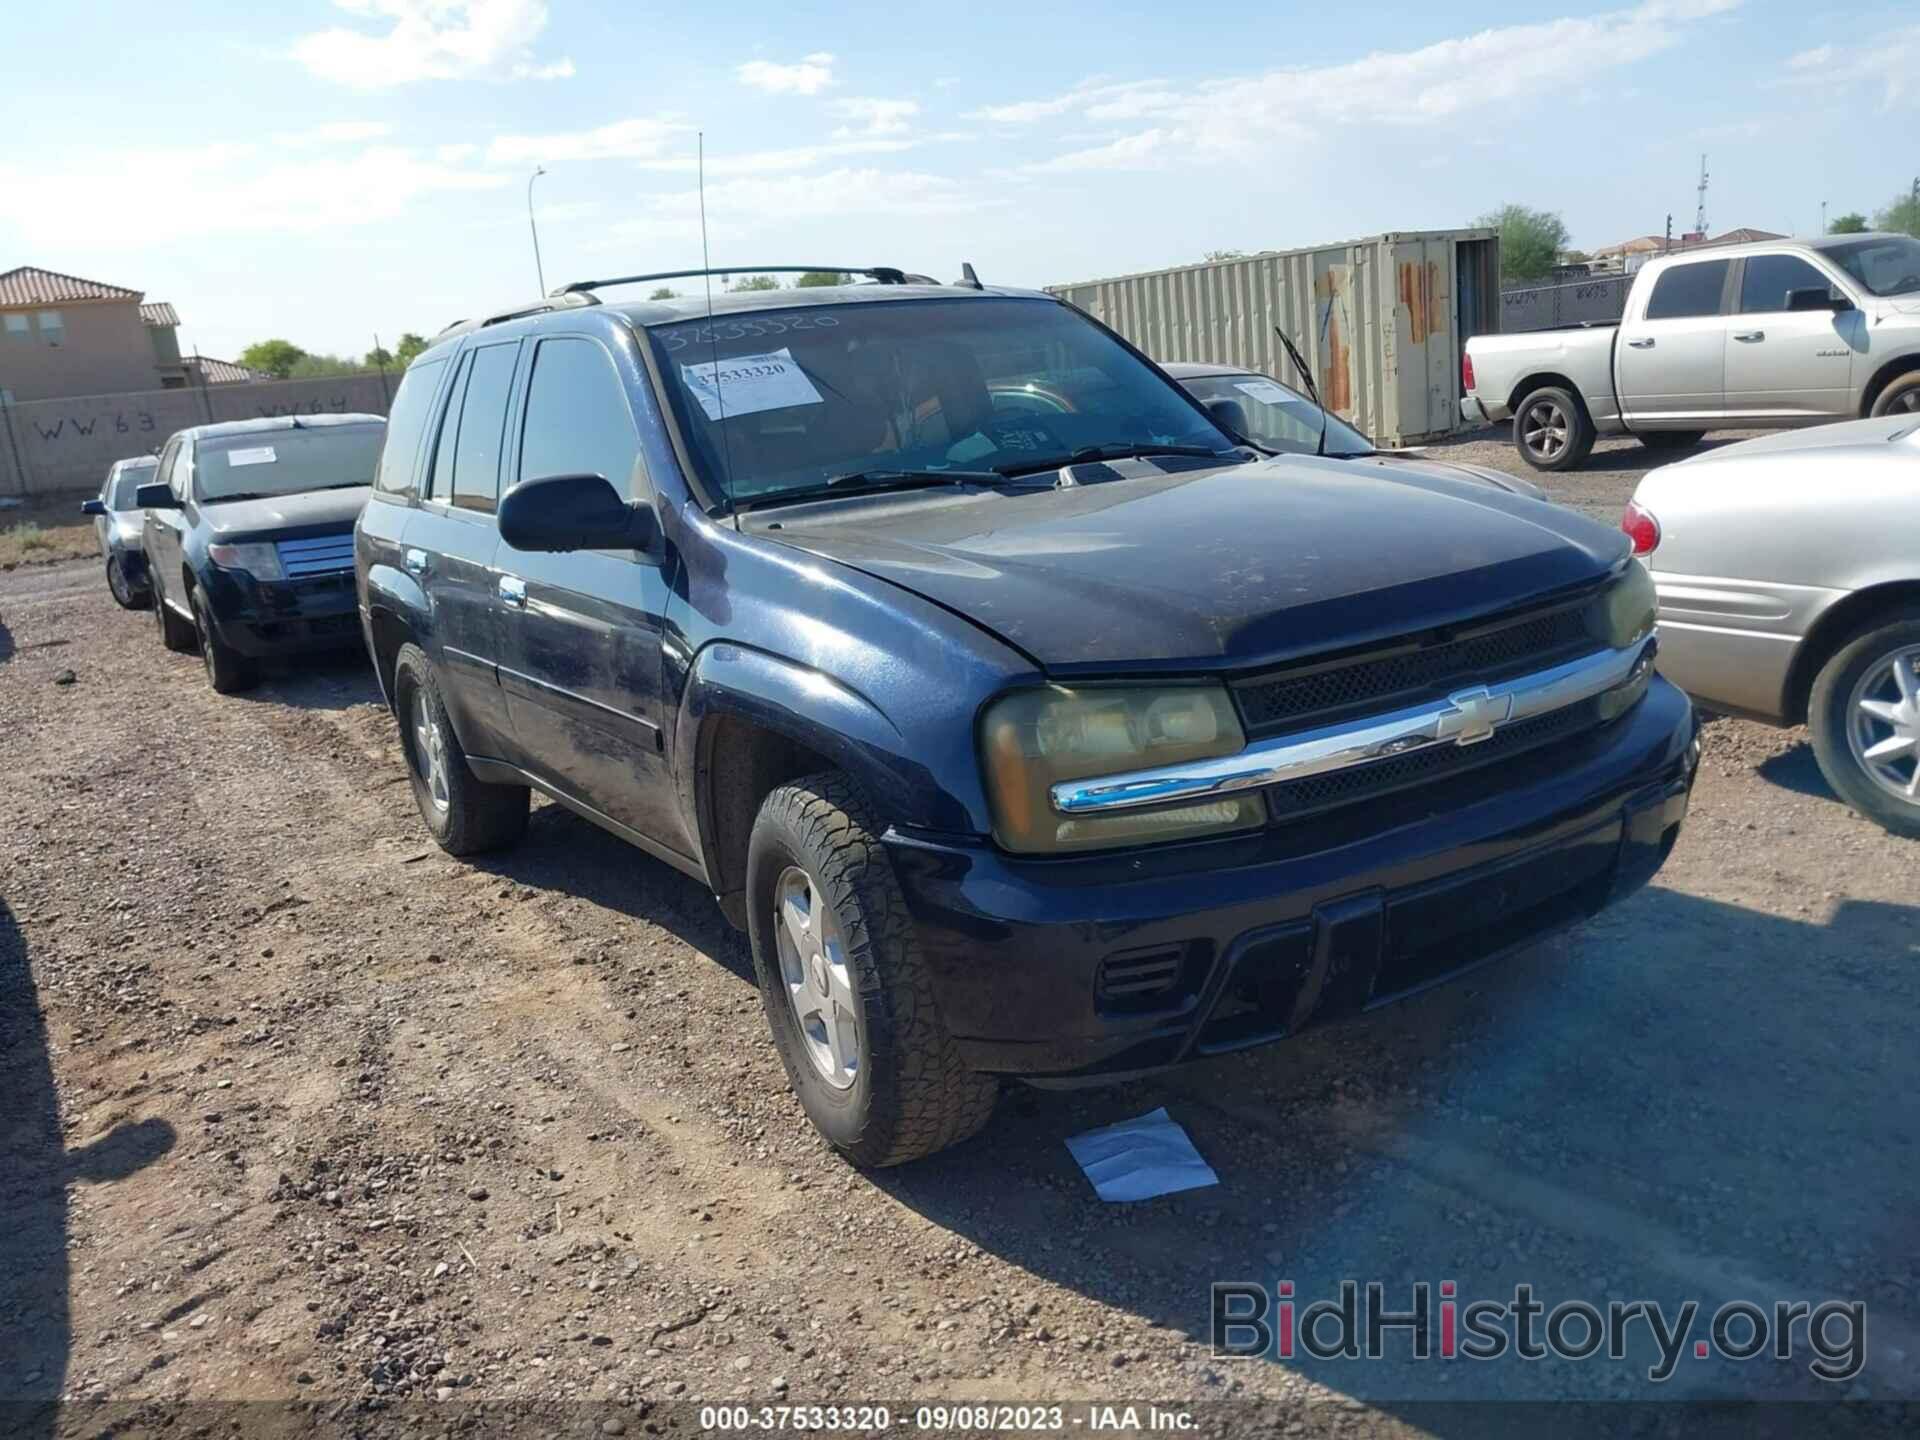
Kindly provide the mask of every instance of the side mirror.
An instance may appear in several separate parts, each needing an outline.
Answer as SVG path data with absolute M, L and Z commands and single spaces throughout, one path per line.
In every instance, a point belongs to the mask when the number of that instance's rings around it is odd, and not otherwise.
M 107 508 L 103 501 L 97 498 L 93 498 L 83 501 L 80 507 L 80 511 L 83 515 L 96 516 L 103 516 L 108 513 Z
M 523 551 L 565 552 L 593 549 L 632 549 L 653 554 L 661 534 L 657 518 L 650 506 L 630 506 L 604 477 L 589 474 L 545 477 L 517 483 L 500 501 L 497 518 L 500 535 L 511 548 Z
M 180 503 L 173 494 L 168 484 L 164 482 L 149 482 L 138 487 L 135 497 L 135 508 L 165 510 L 180 509 Z
M 1835 314 L 1847 312 L 1855 308 L 1852 301 L 1844 296 L 1833 295 L 1826 287 L 1807 287 L 1788 290 L 1786 310 L 1793 312 L 1827 311 Z

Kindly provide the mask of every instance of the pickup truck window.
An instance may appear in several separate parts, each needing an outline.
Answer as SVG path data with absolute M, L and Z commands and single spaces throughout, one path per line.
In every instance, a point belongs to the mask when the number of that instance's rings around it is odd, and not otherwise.
M 1660 275 L 1649 299 L 1645 319 L 1650 320 L 1710 316 L 1720 313 L 1722 296 L 1730 261 L 1722 259 L 1673 266 Z
M 416 362 L 404 374 L 393 401 L 376 483 L 378 489 L 389 493 L 405 491 L 411 485 L 420 442 L 425 431 L 436 386 L 446 361 L 442 356 Z
M 331 426 L 202 437 L 196 448 L 191 481 L 202 503 L 372 484 L 386 426 L 370 424 Z
M 1078 449 L 1124 445 L 1181 445 L 1228 453 L 1234 444 L 1184 392 L 1075 311 L 1051 301 L 982 297 L 794 307 L 657 324 L 648 328 L 671 403 L 710 489 L 736 502 L 819 486 L 834 477 L 877 469 L 957 470 L 1034 469 L 1067 462 Z M 1039 413 L 1017 399 L 1029 389 L 1058 401 L 1058 414 Z
M 1920 239 L 1903 236 L 1888 236 L 1830 247 L 1825 252 L 1829 258 L 1876 297 L 1920 293 Z
M 1829 278 L 1803 259 L 1792 255 L 1762 255 L 1747 257 L 1742 281 L 1739 310 L 1742 314 L 1786 312 L 1788 292 L 1798 289 L 1832 289 Z
M 581 474 L 598 474 L 612 483 L 628 499 L 642 498 L 646 489 L 637 435 L 622 384 L 609 356 L 596 342 L 583 338 L 545 339 L 536 351 L 524 422 L 519 476 L 522 480 Z
M 474 352 L 457 434 L 452 482 L 452 504 L 457 508 L 492 514 L 497 504 L 501 442 L 519 347 L 516 342 L 482 348 Z

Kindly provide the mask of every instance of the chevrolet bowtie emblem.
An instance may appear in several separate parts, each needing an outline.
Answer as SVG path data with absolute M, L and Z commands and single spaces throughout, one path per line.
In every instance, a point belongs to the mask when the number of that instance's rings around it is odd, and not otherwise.
M 1449 709 L 1438 718 L 1436 738 L 1443 741 L 1451 739 L 1461 746 L 1476 744 L 1491 737 L 1497 727 L 1510 719 L 1514 700 L 1510 693 L 1494 695 L 1483 686 L 1453 693 L 1448 698 Z

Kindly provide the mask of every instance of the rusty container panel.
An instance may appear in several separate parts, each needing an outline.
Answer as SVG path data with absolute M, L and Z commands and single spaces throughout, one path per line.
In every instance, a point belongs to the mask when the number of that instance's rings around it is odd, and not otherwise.
M 1272 330 L 1277 323 L 1312 362 L 1323 399 L 1331 409 L 1385 446 L 1418 443 L 1459 430 L 1459 357 L 1465 335 L 1487 327 L 1481 319 L 1480 278 L 1490 262 L 1498 274 L 1495 232 L 1477 229 L 1388 235 L 1301 250 L 1268 252 L 1198 265 L 1048 288 L 1112 327 L 1157 360 L 1227 364 L 1267 373 L 1299 388 L 1299 380 Z M 1457 271 L 1463 264 L 1471 273 L 1464 301 Z

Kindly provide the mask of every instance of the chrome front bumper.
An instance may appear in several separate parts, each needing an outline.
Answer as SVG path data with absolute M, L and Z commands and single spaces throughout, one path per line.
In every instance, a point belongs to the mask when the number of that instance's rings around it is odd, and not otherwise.
M 1202 799 L 1361 766 L 1428 746 L 1447 743 L 1468 746 L 1491 738 L 1499 727 L 1544 714 L 1639 683 L 1651 672 L 1657 642 L 1651 635 L 1634 646 L 1597 653 L 1490 687 L 1465 689 L 1438 700 L 1386 714 L 1257 742 L 1234 754 L 1212 759 L 1056 784 L 1049 791 L 1054 808 L 1063 815 L 1081 816 Z

